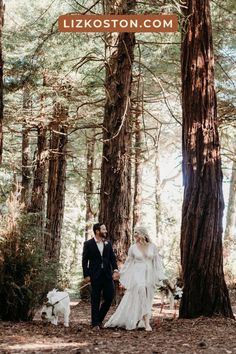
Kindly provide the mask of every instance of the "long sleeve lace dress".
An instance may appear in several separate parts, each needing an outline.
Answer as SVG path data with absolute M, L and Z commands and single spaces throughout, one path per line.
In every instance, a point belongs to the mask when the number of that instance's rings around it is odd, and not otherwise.
M 151 315 L 152 304 L 154 296 L 155 287 L 161 283 L 166 278 L 160 257 L 156 247 L 153 243 L 149 243 L 146 254 L 145 254 L 138 248 L 137 244 L 132 245 L 129 250 L 127 258 L 120 272 L 120 282 L 126 290 L 124 295 L 120 303 L 115 312 L 105 324 L 105 327 L 121 327 L 130 330 L 140 327 L 144 327 L 143 319 L 146 314 L 150 319 Z

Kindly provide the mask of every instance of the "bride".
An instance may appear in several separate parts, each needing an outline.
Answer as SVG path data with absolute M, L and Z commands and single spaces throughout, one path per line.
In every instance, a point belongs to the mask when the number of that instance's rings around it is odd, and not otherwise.
M 120 303 L 115 312 L 105 324 L 104 327 L 121 327 L 130 330 L 137 328 L 145 328 L 146 331 L 152 331 L 152 329 L 149 322 L 151 317 L 151 311 L 155 288 L 161 281 L 166 280 L 166 278 L 160 257 L 158 254 L 156 246 L 151 242 L 146 229 L 143 227 L 136 227 L 134 234 L 135 242 L 129 249 L 127 258 L 120 272 L 120 283 L 126 290 L 124 295 Z

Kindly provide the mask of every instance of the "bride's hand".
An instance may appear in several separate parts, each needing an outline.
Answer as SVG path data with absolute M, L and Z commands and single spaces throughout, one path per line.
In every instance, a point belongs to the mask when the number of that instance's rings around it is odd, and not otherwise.
M 121 284 L 119 284 L 119 288 L 121 291 L 125 291 L 127 289 Z

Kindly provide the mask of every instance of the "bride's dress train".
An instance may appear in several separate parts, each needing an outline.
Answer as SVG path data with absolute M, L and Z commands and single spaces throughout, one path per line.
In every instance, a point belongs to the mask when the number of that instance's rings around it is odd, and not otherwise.
M 151 242 L 148 246 L 147 253 L 145 254 L 140 250 L 136 244 L 135 244 L 130 247 L 126 261 L 120 272 L 120 282 L 126 290 L 124 295 L 120 303 L 115 312 L 105 324 L 104 327 L 121 327 L 130 330 L 141 327 L 151 331 L 151 326 L 148 327 L 149 320 L 151 317 L 152 302 L 153 302 L 155 287 L 157 285 L 162 281 L 166 279 L 160 257 L 158 254 L 156 246 Z M 146 319 L 146 325 L 144 322 Z

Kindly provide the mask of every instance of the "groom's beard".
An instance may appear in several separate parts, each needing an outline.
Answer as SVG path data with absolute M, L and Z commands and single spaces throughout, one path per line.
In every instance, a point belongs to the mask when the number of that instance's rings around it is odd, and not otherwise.
M 101 237 L 104 241 L 107 237 L 107 233 L 102 233 L 101 236 Z

